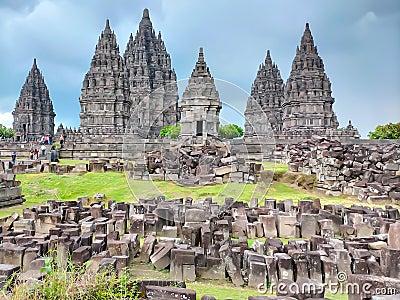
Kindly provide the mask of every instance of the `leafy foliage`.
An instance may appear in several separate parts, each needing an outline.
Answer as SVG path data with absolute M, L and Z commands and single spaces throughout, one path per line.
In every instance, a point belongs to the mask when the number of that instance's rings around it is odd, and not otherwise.
M 45 274 L 43 281 L 31 282 L 27 281 L 9 280 L 3 288 L 3 292 L 9 291 L 11 295 L 10 300 L 25 300 L 70 299 L 77 300 L 96 299 L 101 300 L 116 299 L 136 299 L 139 297 L 137 287 L 137 281 L 130 274 L 126 268 L 121 270 L 118 274 L 114 269 L 107 269 L 97 272 L 89 271 L 90 261 L 78 266 L 73 264 L 70 257 L 65 260 L 60 258 L 60 254 L 53 250 L 49 257 L 45 257 L 45 267 L 41 268 L 40 272 Z
M 160 134 L 161 137 L 176 138 L 179 136 L 181 128 L 179 123 L 178 125 L 174 126 L 175 125 L 165 126 L 161 129 Z
M 232 139 L 234 138 L 243 136 L 243 130 L 242 128 L 235 124 L 226 124 L 228 125 L 223 125 L 219 127 L 219 136 L 222 138 Z
M 373 132 L 369 132 L 368 137 L 371 139 L 400 139 L 400 122 L 396 123 L 389 123 L 385 125 L 378 125 Z
M 0 138 L 10 138 L 14 136 L 14 132 L 12 128 L 6 128 L 4 125 L 0 124 Z

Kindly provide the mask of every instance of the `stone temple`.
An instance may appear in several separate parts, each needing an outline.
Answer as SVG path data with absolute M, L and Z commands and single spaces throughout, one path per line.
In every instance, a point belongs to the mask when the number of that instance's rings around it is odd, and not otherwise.
M 14 119 L 13 126 L 16 141 L 26 141 L 39 139 L 45 135 L 54 135 L 54 119 L 56 115 L 54 111 L 52 102 L 50 98 L 48 89 L 45 83 L 43 75 L 37 66 L 36 58 L 34 60 L 33 65 L 21 90 L 20 96 L 16 103 L 15 108 L 12 114 Z
M 171 66 L 171 60 L 160 34 L 156 35 L 149 17 L 149 12 L 145 8 L 135 39 L 131 33 L 123 58 L 120 54 L 115 34 L 110 27 L 108 19 L 105 28 L 101 34 L 88 72 L 85 76 L 80 99 L 81 109 L 80 118 L 81 122 L 80 131 L 85 134 L 98 133 L 123 133 L 128 127 L 144 138 L 157 135 L 162 127 L 168 125 L 175 125 L 178 119 L 178 93 L 175 73 Z
M 85 76 L 81 92 L 80 103 L 81 107 L 80 120 L 81 123 L 80 128 L 84 133 L 91 133 L 100 131 L 109 132 L 123 131 L 128 123 L 130 116 L 131 102 L 128 97 L 128 83 L 124 73 L 124 65 L 123 60 L 119 53 L 119 49 L 114 32 L 112 32 L 109 24 L 109 20 L 107 20 L 105 28 L 101 34 L 93 57 L 91 63 L 90 69 Z
M 175 125 L 179 118 L 178 109 L 178 90 L 176 81 L 177 79 L 175 72 L 171 66 L 171 58 L 167 51 L 160 32 L 156 35 L 150 19 L 148 10 L 144 9 L 142 19 L 139 24 L 139 28 L 134 39 L 131 33 L 124 55 L 125 73 L 128 79 L 129 89 L 128 97 L 132 104 L 132 113 L 133 129 L 137 129 L 140 137 L 153 137 L 158 136 L 162 126 Z
M 247 136 L 258 135 L 272 129 L 274 132 L 278 132 L 282 130 L 282 111 L 281 109 L 283 97 L 283 91 L 284 85 L 277 65 L 273 63 L 270 55 L 270 51 L 268 49 L 265 62 L 260 66 L 255 80 L 251 88 L 251 97 L 248 102 L 245 113 L 246 118 L 245 129 Z M 267 128 L 267 120 L 269 121 L 271 128 Z M 254 129 L 254 125 L 258 125 Z
M 181 136 L 205 136 L 209 135 L 218 136 L 219 124 L 219 113 L 222 107 L 218 92 L 216 89 L 213 78 L 204 59 L 203 48 L 200 47 L 199 56 L 190 78 L 187 86 L 183 94 L 180 106 L 181 110 Z
M 351 122 L 342 130 L 338 130 L 338 121 L 332 107 L 334 100 L 332 96 L 331 83 L 325 72 L 323 62 L 317 51 L 308 23 L 307 24 L 299 46 L 296 50 L 296 54 L 292 64 L 292 70 L 286 83 L 284 86 L 277 66 L 272 62 L 269 50 L 264 64 L 260 66 L 257 76 L 253 84 L 245 115 L 247 120 L 246 127 L 248 135 L 266 132 L 260 121 L 260 110 L 267 116 L 275 137 L 282 140 L 297 138 L 309 138 L 315 134 L 332 138 L 359 138 L 358 131 L 352 127 Z

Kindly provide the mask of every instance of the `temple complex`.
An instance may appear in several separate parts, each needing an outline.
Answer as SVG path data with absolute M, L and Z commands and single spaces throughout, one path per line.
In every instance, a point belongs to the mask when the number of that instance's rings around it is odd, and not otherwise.
M 167 51 L 160 32 L 156 35 L 150 19 L 148 10 L 144 9 L 142 19 L 139 24 L 139 28 L 134 39 L 132 33 L 131 35 L 124 54 L 125 70 L 128 77 L 129 91 L 129 99 L 132 104 L 132 115 L 131 124 L 141 137 L 154 137 L 158 135 L 163 126 L 175 125 L 179 118 L 178 109 L 178 91 L 175 72 L 171 66 L 171 58 Z
M 14 119 L 13 124 L 13 129 L 15 133 L 15 141 L 26 141 L 38 139 L 45 135 L 54 135 L 54 119 L 56 115 L 53 109 L 53 105 L 43 76 L 37 65 L 36 59 L 34 59 L 33 65 L 21 90 L 20 96 L 16 103 L 15 108 L 12 114 Z
M 181 110 L 181 136 L 205 136 L 209 135 L 218 136 L 219 124 L 219 113 L 222 107 L 218 92 L 215 87 L 214 80 L 204 59 L 203 48 L 200 48 L 198 59 L 193 70 L 187 86 L 183 94 L 180 106 Z
M 121 56 L 115 33 L 111 29 L 109 19 L 100 35 L 89 69 L 84 78 L 79 101 L 81 106 L 80 119 L 80 127 L 76 130 L 60 125 L 55 136 L 56 141 L 62 134 L 67 141 L 63 149 L 63 157 L 79 159 L 96 158 L 119 158 L 127 154 L 130 160 L 142 157 L 146 152 L 169 147 L 170 141 L 166 139 L 159 139 L 160 130 L 165 126 L 180 123 L 181 127 L 180 138 L 201 143 L 200 139 L 190 139 L 194 136 L 203 137 L 202 142 L 208 140 L 208 136 L 218 138 L 219 124 L 219 115 L 222 108 L 222 104 L 212 76 L 204 59 L 203 48 L 200 49 L 197 61 L 178 107 L 178 96 L 177 77 L 171 65 L 171 60 L 160 33 L 156 34 L 149 16 L 149 11 L 145 8 L 135 36 L 131 34 L 124 52 Z M 291 73 L 285 85 L 278 67 L 273 61 L 269 49 L 264 62 L 260 66 L 252 86 L 245 113 L 245 138 L 240 141 L 235 139 L 234 144 L 246 146 L 255 158 L 275 150 L 268 145 L 293 143 L 317 135 L 331 139 L 352 140 L 360 136 L 350 121 L 347 127 L 339 129 L 337 119 L 332 107 L 334 102 L 330 81 L 325 72 L 323 62 L 317 51 L 308 23 L 293 61 Z M 54 134 L 54 112 L 47 88 L 35 61 L 22 90 L 14 112 L 14 129 L 16 133 L 16 141 L 37 139 L 46 134 Z
M 252 87 L 251 93 L 245 114 L 247 121 L 247 128 L 252 128 L 258 134 L 266 130 L 260 130 L 260 108 L 268 119 L 275 137 L 282 140 L 295 139 L 306 139 L 315 134 L 332 138 L 359 138 L 359 132 L 350 124 L 342 130 L 338 129 L 339 124 L 332 107 L 334 100 L 332 96 L 331 83 L 325 72 L 323 62 L 317 51 L 308 23 L 307 24 L 299 46 L 296 50 L 296 55 L 293 61 L 290 76 L 284 86 L 277 67 L 272 61 L 268 52 L 264 64 L 260 66 L 257 76 Z
M 98 133 L 123 132 L 130 117 L 131 102 L 128 96 L 128 83 L 124 73 L 124 65 L 123 60 L 119 53 L 119 49 L 114 32 L 110 28 L 109 20 L 107 20 L 105 28 L 99 38 L 94 55 L 91 62 L 90 69 L 86 74 L 84 80 L 79 101 L 81 106 L 80 121 L 80 130 L 85 134 Z

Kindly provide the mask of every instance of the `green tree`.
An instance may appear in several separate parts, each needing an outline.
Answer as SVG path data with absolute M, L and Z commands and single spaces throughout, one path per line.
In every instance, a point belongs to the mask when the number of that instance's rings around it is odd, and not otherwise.
M 161 129 L 160 134 L 161 137 L 173 138 L 177 138 L 179 136 L 180 132 L 180 124 L 175 125 L 177 126 L 171 125 L 169 126 L 165 126 Z
M 378 125 L 373 132 L 369 132 L 368 137 L 371 139 L 400 139 L 400 122 L 396 123 L 389 123 L 385 125 Z
M 223 125 L 219 127 L 219 136 L 222 138 L 232 139 L 234 138 L 243 136 L 243 130 L 242 128 L 235 124 L 226 124 L 228 125 Z
M 14 136 L 14 132 L 12 128 L 6 128 L 4 125 L 0 124 L 0 138 L 10 138 Z

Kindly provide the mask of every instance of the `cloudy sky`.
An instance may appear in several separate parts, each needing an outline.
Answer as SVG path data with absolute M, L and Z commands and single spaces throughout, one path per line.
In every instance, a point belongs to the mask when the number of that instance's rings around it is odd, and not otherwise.
M 190 76 L 200 46 L 204 47 L 206 60 L 214 77 L 229 82 L 248 92 L 255 77 L 259 64 L 263 62 L 267 49 L 271 49 L 271 56 L 280 69 L 284 81 L 288 78 L 296 47 L 300 42 L 306 22 L 310 22 L 310 27 L 320 54 L 324 61 L 326 72 L 332 83 L 333 95 L 337 101 L 333 106 L 342 127 L 351 119 L 364 137 L 379 124 L 400 121 L 400 0 L 325 0 L 291 1 L 273 0 L 225 1 L 205 0 L 198 1 L 176 0 L 134 1 L 128 0 L 0 0 L 0 122 L 10 127 L 12 122 L 11 113 L 35 56 L 44 76 L 57 114 L 56 121 L 74 127 L 79 126 L 79 99 L 82 80 L 88 69 L 98 37 L 108 17 L 115 32 L 122 54 L 131 32 L 135 33 L 142 15 L 143 8 L 148 7 L 155 30 L 161 32 L 179 80 Z M 241 110 L 246 105 L 242 102 L 237 109 Z

